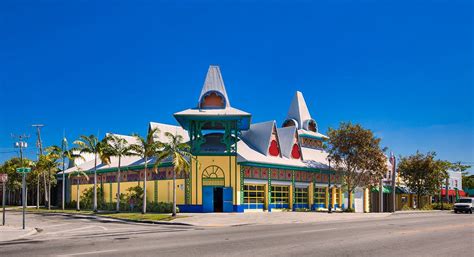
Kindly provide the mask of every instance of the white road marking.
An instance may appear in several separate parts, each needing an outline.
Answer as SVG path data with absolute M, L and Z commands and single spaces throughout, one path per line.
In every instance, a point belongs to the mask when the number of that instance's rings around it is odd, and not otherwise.
M 336 230 L 336 228 L 326 228 L 328 229 L 323 229 L 309 230 L 305 231 L 297 232 L 298 234 L 301 233 L 309 233 L 320 232 L 327 231 Z
M 74 253 L 61 255 L 56 255 L 59 257 L 75 256 L 82 255 L 86 255 L 97 254 L 111 252 L 115 252 L 118 250 L 105 250 L 101 251 L 85 252 L 78 253 Z

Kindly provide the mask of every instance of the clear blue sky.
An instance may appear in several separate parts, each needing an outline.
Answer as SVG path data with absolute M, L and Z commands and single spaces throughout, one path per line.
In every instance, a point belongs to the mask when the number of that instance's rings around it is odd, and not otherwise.
M 111 132 L 129 134 L 135 132 L 144 134 L 150 121 L 176 124 L 172 113 L 195 105 L 209 64 L 220 64 L 232 106 L 253 113 L 253 122 L 275 119 L 281 125 L 296 89 L 303 92 L 312 114 L 323 132 L 343 121 L 359 122 L 383 138 L 382 144 L 398 154 L 406 155 L 419 151 L 436 151 L 441 159 L 474 163 L 473 64 L 473 1 L 454 1 L 323 1 L 288 3 L 278 1 L 259 3 L 248 1 L 241 3 L 226 1 L 189 2 L 184 4 L 153 1 L 99 1 L 32 1 L 1 1 L 0 9 L 0 162 L 14 155 L 10 133 L 31 133 L 29 154 L 34 153 L 35 134 L 30 124 L 44 123 L 43 135 L 45 145 L 59 144 L 64 130 L 70 142 L 82 134 Z

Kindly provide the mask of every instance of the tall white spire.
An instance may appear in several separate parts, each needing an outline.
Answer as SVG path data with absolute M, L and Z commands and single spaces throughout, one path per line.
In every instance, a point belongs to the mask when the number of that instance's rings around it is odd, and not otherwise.
M 296 91 L 296 93 L 294 96 L 289 109 L 288 112 L 286 120 L 287 119 L 293 119 L 297 121 L 298 123 L 298 127 L 303 129 L 303 125 L 305 121 L 312 119 L 308 109 L 304 98 L 302 93 L 300 91 Z
M 226 108 L 230 108 L 230 103 L 228 98 L 223 80 L 219 66 L 215 65 L 210 65 L 208 70 L 204 84 L 199 98 L 199 101 L 201 101 L 203 96 L 210 91 L 216 91 L 220 93 L 225 98 L 226 104 Z

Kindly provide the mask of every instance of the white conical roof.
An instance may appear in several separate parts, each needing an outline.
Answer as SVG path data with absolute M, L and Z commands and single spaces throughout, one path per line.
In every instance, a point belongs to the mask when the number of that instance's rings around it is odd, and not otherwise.
M 298 122 L 298 126 L 299 128 L 303 128 L 303 123 L 308 120 L 312 119 L 308 109 L 304 98 L 302 93 L 300 91 L 296 91 L 296 93 L 291 103 L 286 119 L 293 119 L 297 121 Z
M 220 70 L 219 66 L 215 65 L 210 65 L 208 70 L 204 84 L 200 94 L 199 101 L 201 101 L 203 96 L 208 92 L 211 91 L 216 91 L 220 93 L 224 96 L 226 103 L 226 108 L 230 108 L 230 103 L 228 98 L 223 80 Z

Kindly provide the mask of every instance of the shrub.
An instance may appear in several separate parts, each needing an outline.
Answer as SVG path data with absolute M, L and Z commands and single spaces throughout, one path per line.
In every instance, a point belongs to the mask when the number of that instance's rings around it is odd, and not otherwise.
M 433 208 L 433 209 L 438 210 L 451 210 L 453 209 L 453 205 L 449 203 L 443 203 L 443 205 L 440 204 L 442 203 L 434 203 L 432 204 Z
M 127 190 L 128 194 L 127 193 L 125 201 L 127 205 L 128 203 L 128 210 L 131 211 L 141 211 L 143 207 L 143 192 L 144 194 L 143 188 L 138 185 L 137 186 L 128 188 Z
M 425 205 L 420 209 L 423 210 L 433 210 L 433 206 L 431 204 L 427 204 Z
M 160 213 L 171 213 L 172 211 L 173 205 L 172 203 L 160 202 L 152 202 L 147 204 L 147 211 L 151 212 Z M 177 206 L 177 212 L 179 212 L 179 208 Z
M 412 208 L 405 204 L 405 205 L 402 206 L 402 210 L 407 211 L 408 210 L 412 210 Z
M 355 211 L 355 210 L 351 208 L 346 208 L 348 209 L 344 209 L 343 212 L 352 213 L 356 212 Z

